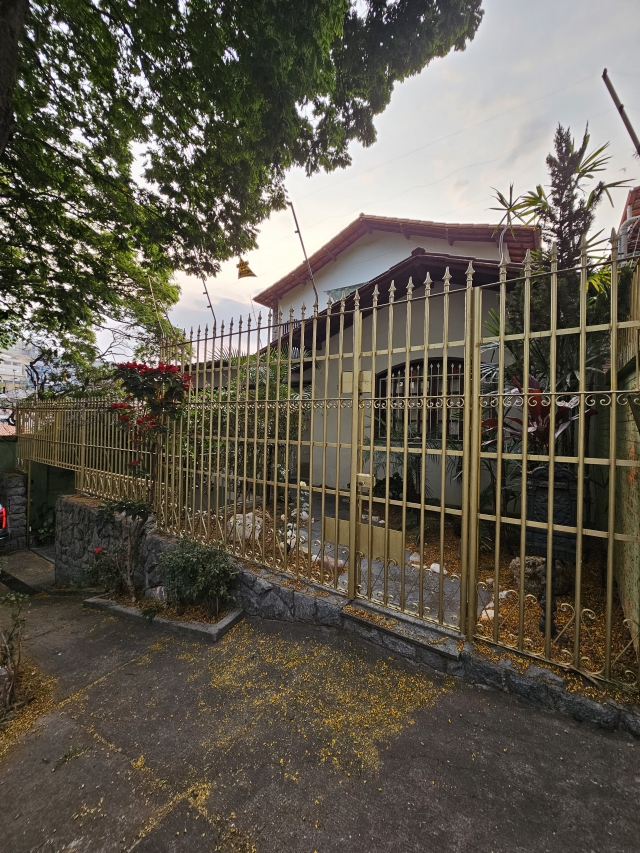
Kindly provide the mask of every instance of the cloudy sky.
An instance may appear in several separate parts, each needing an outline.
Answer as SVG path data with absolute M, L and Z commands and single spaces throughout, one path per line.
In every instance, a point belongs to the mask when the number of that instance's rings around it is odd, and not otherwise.
M 435 61 L 419 75 L 396 87 L 388 108 L 376 121 L 378 140 L 370 149 L 354 145 L 349 169 L 307 178 L 302 171 L 293 171 L 286 180 L 289 197 L 295 206 L 309 255 L 361 213 L 451 222 L 496 222 L 500 217 L 492 208 L 492 186 L 507 192 L 512 181 L 518 194 L 546 181 L 545 161 L 557 123 L 568 125 L 580 138 L 588 121 L 594 147 L 609 141 L 611 158 L 605 178 L 640 184 L 640 161 L 633 157 L 633 146 L 600 76 L 606 66 L 636 130 L 640 132 L 640 0 L 484 0 L 485 16 L 474 41 L 463 51 Z M 258 248 L 246 257 L 257 278 L 237 280 L 236 260 L 224 264 L 219 275 L 208 282 L 218 320 L 247 313 L 252 309 L 250 297 L 263 290 L 300 263 L 302 255 L 289 211 L 275 214 L 261 228 Z M 171 315 L 174 323 L 187 328 L 211 321 L 200 281 L 179 275 L 183 296 Z M 618 190 L 614 196 L 615 208 L 601 206 L 598 226 L 609 230 L 619 222 L 627 190 Z

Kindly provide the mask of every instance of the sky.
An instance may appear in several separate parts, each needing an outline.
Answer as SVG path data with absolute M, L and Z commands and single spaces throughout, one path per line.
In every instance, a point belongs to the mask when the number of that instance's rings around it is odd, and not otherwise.
M 286 179 L 287 195 L 295 207 L 308 254 L 314 252 L 361 213 L 447 222 L 499 222 L 500 214 L 494 210 L 493 187 L 507 193 L 511 182 L 517 195 L 547 181 L 545 161 L 558 123 L 570 127 L 580 142 L 588 121 L 592 148 L 609 142 L 610 159 L 604 180 L 628 179 L 631 185 L 640 185 L 640 161 L 633 157 L 634 147 L 600 76 L 606 67 L 638 135 L 640 125 L 640 0 L 484 0 L 485 17 L 468 49 L 434 61 L 418 75 L 396 85 L 389 106 L 376 120 L 377 142 L 367 149 L 356 143 L 351 148 L 352 164 L 346 169 L 307 178 L 302 170 L 293 170 Z M 261 227 L 257 249 L 244 256 L 257 277 L 238 280 L 235 260 L 224 263 L 219 274 L 207 282 L 218 322 L 252 312 L 251 297 L 268 287 L 304 260 L 290 210 L 274 213 Z M 171 314 L 172 322 L 183 328 L 203 326 L 212 320 L 200 280 L 177 274 L 183 295 Z M 605 201 L 598 212 L 597 227 L 609 230 L 619 223 L 628 190 L 614 190 L 615 209 Z

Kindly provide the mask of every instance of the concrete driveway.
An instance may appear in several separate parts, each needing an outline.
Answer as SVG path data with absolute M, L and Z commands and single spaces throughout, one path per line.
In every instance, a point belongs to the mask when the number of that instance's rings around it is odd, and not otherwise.
M 330 630 L 268 622 L 242 623 L 214 647 L 164 637 L 161 630 L 82 609 L 80 597 L 43 595 L 33 598 L 29 620 L 28 656 L 57 681 L 54 707 L 0 757 L 0 852 L 5 853 L 98 853 L 116 851 L 151 853 L 230 851 L 268 853 L 337 853 L 343 851 L 448 852 L 638 851 L 640 841 L 640 743 L 620 733 L 610 733 L 532 707 L 513 696 L 453 681 L 394 659 L 377 648 Z M 33 584 L 51 572 L 49 563 L 29 553 L 10 557 L 5 570 Z

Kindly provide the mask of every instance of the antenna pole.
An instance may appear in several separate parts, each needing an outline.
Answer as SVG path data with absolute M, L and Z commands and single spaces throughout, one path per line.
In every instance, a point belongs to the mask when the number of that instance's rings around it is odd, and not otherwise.
M 319 303 L 318 295 L 312 270 L 307 255 L 297 218 L 292 202 L 287 202 L 291 208 L 296 228 L 295 234 L 296 232 L 299 237 L 302 249 L 307 266 L 310 280 L 311 281 L 315 297 L 316 303 Z
M 605 67 L 602 77 L 626 128 L 633 142 L 633 143 L 640 158 L 640 141 L 626 113 L 624 106 L 621 102 L 612 83 L 609 78 L 607 69 Z
M 208 306 L 212 314 L 214 322 L 217 324 L 217 321 L 215 313 L 213 309 L 209 294 L 205 276 L 202 273 L 202 283 L 204 288 L 203 295 L 205 295 L 207 299 Z

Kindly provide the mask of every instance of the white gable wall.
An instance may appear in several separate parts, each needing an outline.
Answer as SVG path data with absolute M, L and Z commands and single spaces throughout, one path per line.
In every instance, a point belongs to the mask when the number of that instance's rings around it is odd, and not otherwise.
M 319 298 L 319 307 L 322 311 L 327 305 L 328 291 L 368 282 L 408 257 L 415 248 L 422 247 L 428 253 L 446 254 L 464 256 L 487 260 L 499 260 L 497 243 L 471 242 L 456 241 L 451 247 L 447 240 L 415 236 L 408 239 L 398 233 L 375 231 L 371 234 L 364 236 L 339 255 L 336 261 L 331 261 L 314 276 Z M 293 306 L 295 319 L 299 318 L 302 305 L 306 306 L 308 316 L 312 311 L 314 300 L 313 289 L 309 281 L 286 294 L 279 303 L 285 323 Z M 505 246 L 508 261 L 508 250 Z

